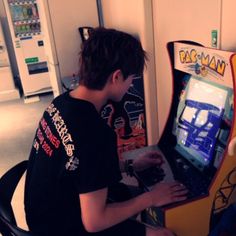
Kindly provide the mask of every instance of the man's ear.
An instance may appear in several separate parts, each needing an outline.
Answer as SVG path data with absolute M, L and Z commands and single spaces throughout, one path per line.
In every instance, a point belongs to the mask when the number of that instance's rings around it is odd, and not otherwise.
M 111 82 L 115 84 L 116 83 L 121 79 L 123 79 L 123 75 L 120 69 L 118 69 L 114 71 L 111 75 Z

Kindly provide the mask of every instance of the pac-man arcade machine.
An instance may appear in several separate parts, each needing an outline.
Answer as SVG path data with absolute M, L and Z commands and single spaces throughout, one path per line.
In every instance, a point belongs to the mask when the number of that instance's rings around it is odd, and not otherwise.
M 150 214 L 156 218 L 157 224 L 170 228 L 179 236 L 207 236 L 211 229 L 213 227 L 220 212 L 236 200 L 235 188 L 236 184 L 236 122 L 235 117 L 236 89 L 235 85 L 236 65 L 236 53 L 224 51 L 204 47 L 194 44 L 179 42 L 170 42 L 168 48 L 173 70 L 173 98 L 169 116 L 162 136 L 156 148 L 161 151 L 169 166 L 170 172 L 166 176 L 163 181 L 169 180 L 168 175 L 172 175 L 177 180 L 181 181 L 189 190 L 188 199 L 182 202 L 168 205 L 154 211 L 150 210 Z M 134 154 L 136 155 L 144 150 L 140 149 Z

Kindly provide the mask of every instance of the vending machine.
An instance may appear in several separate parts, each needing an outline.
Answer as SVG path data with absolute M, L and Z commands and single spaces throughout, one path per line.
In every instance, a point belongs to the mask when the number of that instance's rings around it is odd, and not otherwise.
M 47 92 L 52 91 L 50 80 L 47 58 L 45 53 L 44 42 L 44 36 L 41 29 L 41 20 L 39 16 L 38 9 L 38 5 L 36 0 L 4 0 L 4 4 L 6 11 L 12 39 L 14 49 L 17 61 L 21 83 L 22 83 L 23 91 L 25 97 Z
M 9 59 L 7 48 L 6 46 L 2 28 L 1 23 L 0 24 L 0 101 L 3 101 L 16 99 L 20 97 L 19 92 L 15 87 Z

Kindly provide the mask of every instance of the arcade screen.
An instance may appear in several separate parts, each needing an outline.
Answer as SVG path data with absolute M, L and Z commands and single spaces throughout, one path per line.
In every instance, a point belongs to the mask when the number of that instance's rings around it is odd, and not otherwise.
M 176 137 L 177 143 L 175 148 L 182 156 L 190 161 L 194 165 L 201 170 L 208 166 L 212 163 L 217 167 L 223 154 L 226 144 L 230 128 L 230 122 L 232 119 L 233 100 L 232 89 L 215 84 L 202 78 L 186 75 L 182 81 L 184 85 L 179 98 L 179 103 L 173 129 L 173 133 Z

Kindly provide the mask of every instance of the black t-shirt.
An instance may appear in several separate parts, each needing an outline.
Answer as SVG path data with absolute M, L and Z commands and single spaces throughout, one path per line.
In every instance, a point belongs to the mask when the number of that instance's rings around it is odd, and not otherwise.
M 81 219 L 79 199 L 79 194 L 93 191 L 107 187 L 110 188 L 118 183 L 121 179 L 116 144 L 116 134 L 105 122 L 100 116 L 93 105 L 87 101 L 71 98 L 68 92 L 54 99 L 53 101 L 45 111 L 37 129 L 29 159 L 25 188 L 25 207 L 27 223 L 32 231 L 37 233 L 41 236 L 46 235 L 86 235 Z

